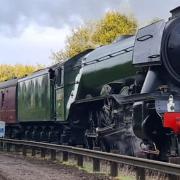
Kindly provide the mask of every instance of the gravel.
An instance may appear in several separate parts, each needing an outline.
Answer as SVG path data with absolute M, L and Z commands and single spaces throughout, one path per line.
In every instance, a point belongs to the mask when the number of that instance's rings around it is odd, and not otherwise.
M 83 170 L 79 170 L 77 167 L 69 166 L 47 160 L 42 160 L 35 158 L 34 159 L 18 155 L 10 154 L 0 153 L 0 180 L 82 180 L 108 180 L 113 179 L 107 176 L 99 174 L 94 174 L 88 173 Z

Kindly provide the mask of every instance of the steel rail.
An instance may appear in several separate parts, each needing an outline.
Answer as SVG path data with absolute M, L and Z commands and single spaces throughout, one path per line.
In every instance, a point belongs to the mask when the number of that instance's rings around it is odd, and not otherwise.
M 85 156 L 93 158 L 100 160 L 104 160 L 115 163 L 119 163 L 133 166 L 139 168 L 153 170 L 167 174 L 175 175 L 176 176 L 180 176 L 180 165 L 166 162 L 162 162 L 151 160 L 134 157 L 133 157 L 122 155 L 112 153 L 108 153 L 99 151 L 92 150 L 81 148 L 70 146 L 64 145 L 60 145 L 47 143 L 30 141 L 22 140 L 8 139 L 0 138 L 0 142 L 1 142 L 14 145 L 19 145 L 27 147 L 38 148 L 49 150 L 53 150 L 70 153 L 77 155 Z

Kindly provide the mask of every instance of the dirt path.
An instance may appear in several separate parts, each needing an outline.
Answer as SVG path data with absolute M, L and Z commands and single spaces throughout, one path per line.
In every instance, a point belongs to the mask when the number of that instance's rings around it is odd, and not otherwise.
M 82 180 L 110 180 L 110 178 L 105 176 L 92 174 L 87 173 L 82 170 L 79 170 L 75 167 L 70 167 L 65 165 L 54 163 L 50 161 L 25 158 L 21 156 L 17 155 L 13 155 L 0 153 L 0 180 Z

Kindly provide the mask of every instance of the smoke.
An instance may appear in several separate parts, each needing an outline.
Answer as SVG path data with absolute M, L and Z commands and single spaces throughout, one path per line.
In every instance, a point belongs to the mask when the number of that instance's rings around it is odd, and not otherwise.
M 36 24 L 39 26 L 51 27 L 58 28 L 62 28 L 67 25 L 71 27 L 75 25 L 80 24 L 84 21 L 96 18 L 102 16 L 107 9 L 116 9 L 122 6 L 122 7 L 126 4 L 128 4 L 128 0 L 105 0 L 101 1 L 93 0 L 75 0 L 77 1 L 71 0 L 29 0 L 31 1 L 25 0 L 0 0 L 0 32 L 6 35 L 16 36 L 22 32 L 29 24 Z

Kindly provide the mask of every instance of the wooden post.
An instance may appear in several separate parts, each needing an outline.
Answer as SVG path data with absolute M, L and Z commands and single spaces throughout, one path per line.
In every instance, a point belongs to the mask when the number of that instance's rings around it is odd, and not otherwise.
M 99 172 L 100 170 L 100 160 L 96 158 L 93 158 L 93 171 L 95 172 Z
M 46 152 L 44 148 L 41 148 L 41 158 L 45 158 L 45 152 Z
M 7 148 L 7 152 L 10 152 L 11 147 L 10 143 L 8 143 L 6 144 Z
M 20 145 L 16 144 L 15 147 L 14 151 L 15 149 L 15 152 L 20 152 Z
M 0 150 L 3 151 L 4 149 L 4 144 L 1 140 L 0 142 Z
M 83 155 L 77 155 L 77 164 L 79 167 L 83 167 Z
M 100 160 L 96 158 L 93 158 L 93 171 L 95 172 L 99 172 L 100 170 Z M 100 151 L 100 147 L 94 147 L 93 150 Z
M 168 179 L 171 180 L 180 180 L 180 177 L 179 177 L 175 175 L 168 174 Z
M 30 155 L 35 156 L 36 155 L 36 151 L 34 147 L 32 147 L 32 154 Z
M 169 157 L 169 162 L 172 163 L 176 164 L 180 164 L 180 157 Z M 180 177 L 175 175 L 169 174 L 168 175 L 168 179 L 171 180 L 180 180 Z
M 77 164 L 79 167 L 83 167 L 83 155 L 77 155 Z M 78 145 L 75 147 L 82 148 L 83 148 L 83 145 Z
M 51 149 L 53 150 L 49 151 L 51 152 L 51 159 L 52 161 L 56 160 L 56 150 Z
M 145 169 L 143 168 L 137 167 L 136 172 L 136 180 L 145 180 Z
M 111 166 L 110 170 L 110 174 L 113 178 L 114 177 L 118 176 L 118 163 L 114 162 L 110 162 L 110 168 Z
M 68 152 L 64 151 L 63 152 L 63 161 L 68 161 Z
M 22 148 L 23 156 L 26 156 L 27 154 L 27 148 L 24 144 Z

